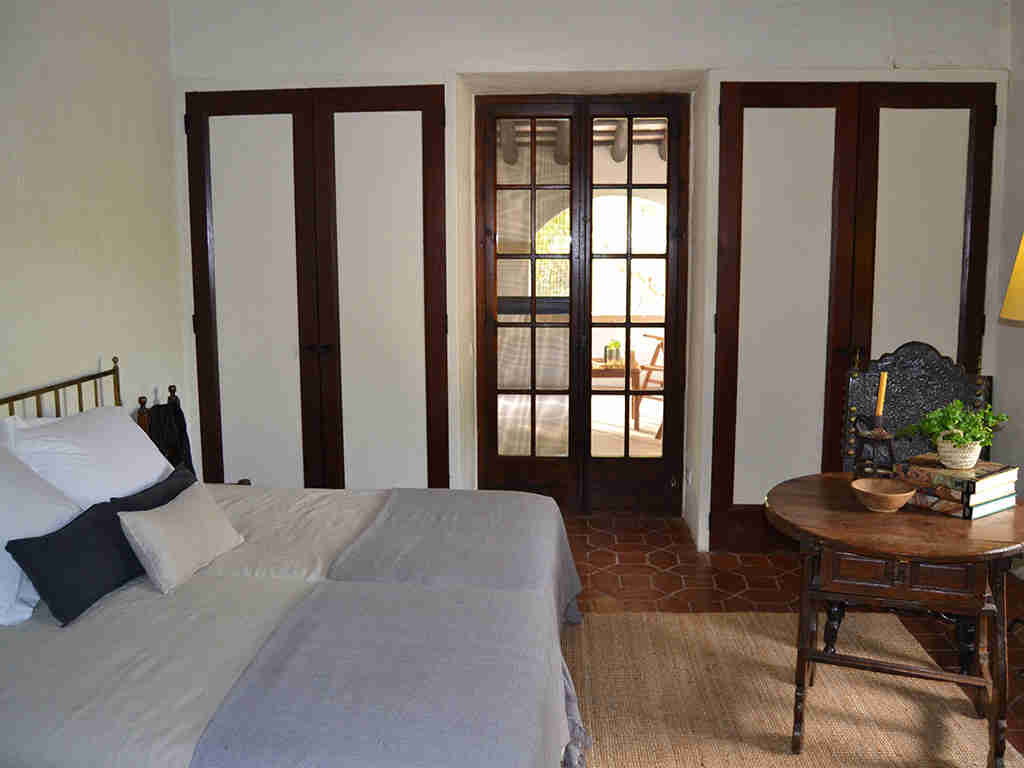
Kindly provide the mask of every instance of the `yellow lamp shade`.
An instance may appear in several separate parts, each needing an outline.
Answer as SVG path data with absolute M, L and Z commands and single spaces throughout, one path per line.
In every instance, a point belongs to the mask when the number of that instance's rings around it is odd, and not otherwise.
M 1000 314 L 1000 318 L 1011 321 L 1024 322 L 1024 238 L 1022 238 L 1008 287 Z

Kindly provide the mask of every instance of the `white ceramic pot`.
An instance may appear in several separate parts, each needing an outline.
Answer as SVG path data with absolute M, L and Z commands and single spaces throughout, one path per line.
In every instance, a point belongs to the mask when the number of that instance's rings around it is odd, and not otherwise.
M 940 462 L 946 467 L 952 469 L 972 469 L 979 459 L 982 447 L 980 443 L 975 442 L 961 447 L 955 445 L 952 441 L 940 438 L 935 441 Z

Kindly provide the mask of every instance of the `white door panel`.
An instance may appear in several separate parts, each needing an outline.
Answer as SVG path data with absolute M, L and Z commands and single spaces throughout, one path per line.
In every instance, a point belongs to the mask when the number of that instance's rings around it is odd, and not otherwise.
M 421 113 L 417 112 L 336 113 L 334 122 L 336 167 L 337 215 L 345 483 L 347 488 L 425 487 L 427 483 L 426 382 L 423 260 L 423 174 Z

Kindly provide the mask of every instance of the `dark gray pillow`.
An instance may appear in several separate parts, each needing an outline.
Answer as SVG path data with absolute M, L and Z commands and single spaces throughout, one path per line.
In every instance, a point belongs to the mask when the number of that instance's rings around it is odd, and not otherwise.
M 57 620 L 63 625 L 70 623 L 103 596 L 145 573 L 123 532 L 118 515 L 121 511 L 142 511 L 156 508 L 168 503 L 196 481 L 195 475 L 183 466 L 157 484 L 136 494 L 94 505 L 63 527 L 43 536 L 11 540 L 5 547 L 28 577 Z

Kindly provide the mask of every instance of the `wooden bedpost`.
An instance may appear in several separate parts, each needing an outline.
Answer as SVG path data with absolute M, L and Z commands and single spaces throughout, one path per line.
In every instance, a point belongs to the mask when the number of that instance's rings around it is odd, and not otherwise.
M 114 405 L 120 407 L 122 404 L 120 386 L 119 368 L 118 364 L 119 360 L 117 356 L 112 356 L 113 366 L 112 370 L 114 394 Z
M 139 426 L 148 434 L 149 426 L 149 413 L 147 407 L 147 398 L 141 395 L 138 399 L 139 407 L 136 416 L 136 420 Z
M 178 400 L 176 393 L 176 385 L 171 384 L 168 388 L 169 390 L 168 403 L 176 403 Z

